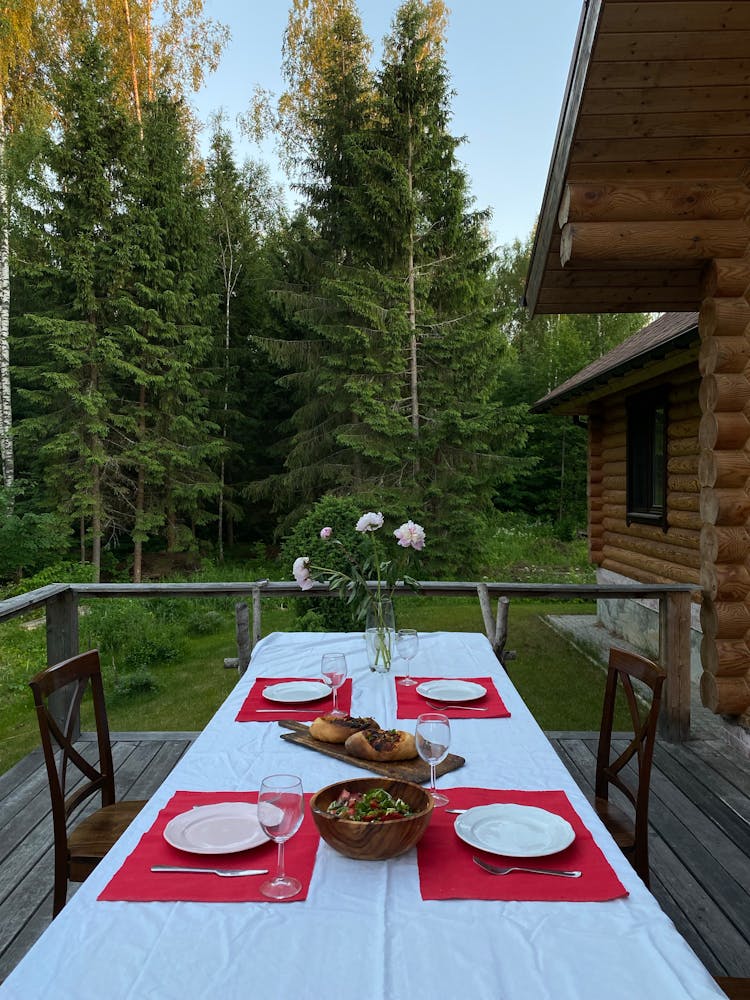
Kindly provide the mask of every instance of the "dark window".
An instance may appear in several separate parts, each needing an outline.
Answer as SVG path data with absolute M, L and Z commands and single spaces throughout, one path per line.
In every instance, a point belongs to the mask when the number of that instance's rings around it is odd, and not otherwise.
M 667 432 L 667 406 L 665 392 L 644 394 L 630 398 L 627 407 L 627 524 L 632 522 L 660 524 L 666 532 Z

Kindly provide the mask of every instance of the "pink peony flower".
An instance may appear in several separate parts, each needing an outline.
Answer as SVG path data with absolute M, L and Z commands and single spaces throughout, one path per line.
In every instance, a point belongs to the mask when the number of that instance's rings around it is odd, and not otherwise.
M 418 551 L 423 549 L 425 542 L 425 532 L 423 527 L 409 520 L 394 531 L 394 535 L 398 541 L 399 546 L 404 547 L 411 547 Z
M 325 526 L 320 531 L 320 539 L 329 539 L 333 533 L 331 526 Z
M 313 584 L 309 570 L 309 557 L 298 557 L 293 564 L 293 574 L 296 581 L 302 590 L 308 590 L 312 588 Z
M 355 530 L 362 533 L 375 531 L 381 527 L 385 521 L 382 513 L 369 512 L 362 515 L 355 526 Z

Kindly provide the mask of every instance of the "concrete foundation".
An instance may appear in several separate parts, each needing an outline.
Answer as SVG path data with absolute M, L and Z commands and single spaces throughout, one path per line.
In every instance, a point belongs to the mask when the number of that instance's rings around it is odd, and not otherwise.
M 597 620 L 612 635 L 623 639 L 636 650 L 649 657 L 659 659 L 659 628 L 658 599 L 612 599 L 597 601 Z M 700 651 L 702 632 L 700 624 L 700 607 L 694 602 L 691 606 L 691 682 L 699 683 L 702 670 Z M 638 582 L 624 576 L 607 570 L 597 569 L 597 584 L 630 584 Z

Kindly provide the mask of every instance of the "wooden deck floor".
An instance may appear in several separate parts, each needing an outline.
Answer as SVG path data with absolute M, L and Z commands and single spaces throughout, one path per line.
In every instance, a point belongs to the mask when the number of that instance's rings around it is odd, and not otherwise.
M 0 776 L 0 983 L 4 979 L 51 922 L 53 871 L 52 846 L 53 842 L 49 790 L 41 749 L 26 756 L 11 770 Z M 130 733 L 112 735 L 113 756 L 116 772 L 116 790 L 118 798 L 147 799 L 154 793 L 197 735 L 193 733 Z M 96 759 L 96 746 L 93 740 L 82 739 L 77 745 L 86 758 Z M 68 899 L 75 890 L 75 886 L 70 885 Z
M 663 743 L 657 745 L 652 783 L 651 818 L 652 892 L 713 975 L 750 976 L 750 760 L 741 756 L 722 739 L 701 739 L 679 746 Z M 40 753 L 35 751 L 0 778 L 0 983 L 43 931 L 51 920 L 52 836 L 47 784 Z M 147 798 L 154 792 L 194 739 L 195 733 L 165 734 L 113 734 L 113 752 L 116 766 L 118 797 Z M 590 791 L 596 748 L 595 733 L 548 733 L 552 743 L 577 782 L 586 791 Z
M 693 740 L 681 745 L 656 742 L 649 811 L 650 835 L 651 891 L 682 934 L 712 974 L 750 978 L 750 762 L 722 738 Z M 592 793 L 597 739 L 595 734 L 547 733 L 553 745 L 577 783 L 587 793 Z

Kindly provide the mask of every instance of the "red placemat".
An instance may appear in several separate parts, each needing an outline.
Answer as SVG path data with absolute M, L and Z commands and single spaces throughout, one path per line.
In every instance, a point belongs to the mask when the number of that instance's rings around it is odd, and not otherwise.
M 318 717 L 331 711 L 333 707 L 333 695 L 313 702 L 278 703 L 264 697 L 262 693 L 265 688 L 273 684 L 309 680 L 318 682 L 318 678 L 285 677 L 281 678 L 264 678 L 256 679 L 237 715 L 235 721 L 240 722 L 269 722 L 281 720 L 291 717 L 299 721 L 311 721 Z M 346 714 L 351 714 L 352 681 L 349 677 L 338 691 L 338 708 Z
M 629 895 L 562 790 L 542 791 L 495 790 L 473 788 L 451 788 L 446 791 L 450 799 L 449 808 L 467 808 L 495 803 L 513 803 L 536 806 L 560 815 L 572 825 L 576 835 L 574 842 L 562 852 L 539 859 L 508 858 L 478 850 L 460 840 L 453 829 L 456 816 L 446 813 L 444 808 L 435 808 L 430 824 L 417 849 L 421 895 L 426 901 L 456 898 L 519 901 L 605 901 Z M 582 877 L 576 879 L 517 873 L 497 877 L 484 871 L 471 861 L 475 854 L 498 866 L 522 865 L 582 871 Z
M 405 686 L 395 681 L 397 697 L 397 719 L 415 719 L 425 712 L 440 711 L 450 718 L 465 719 L 510 718 L 510 713 L 503 702 L 491 677 L 467 677 L 460 680 L 478 683 L 486 688 L 487 692 L 484 696 L 466 703 L 467 709 L 432 708 L 428 701 L 437 706 L 439 702 L 424 697 L 417 692 L 416 686 Z M 419 684 L 440 679 L 433 677 L 414 677 Z M 486 711 L 470 711 L 468 706 L 487 708 Z
M 269 842 L 249 850 L 230 854 L 207 855 L 184 852 L 172 847 L 163 839 L 163 830 L 172 818 L 194 807 L 222 802 L 257 802 L 258 792 L 210 792 L 178 791 L 160 812 L 156 820 L 98 897 L 99 900 L 145 902 L 162 901 L 235 902 L 270 901 L 259 892 L 260 885 L 277 870 L 277 844 Z M 307 808 L 300 829 L 285 845 L 285 868 L 303 883 L 300 893 L 283 902 L 301 901 L 306 898 L 314 866 L 319 838 L 312 816 Z M 150 871 L 151 865 L 173 865 L 226 868 L 267 868 L 270 875 L 229 878 L 209 874 L 175 873 L 154 873 Z M 306 804 L 311 796 L 305 795 Z

